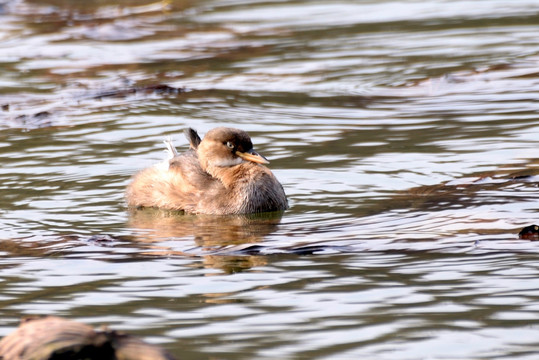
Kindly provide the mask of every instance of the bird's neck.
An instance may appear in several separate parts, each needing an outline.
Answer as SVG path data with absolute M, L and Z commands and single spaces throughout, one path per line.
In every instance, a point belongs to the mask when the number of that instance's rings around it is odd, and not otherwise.
M 249 181 L 249 176 L 251 168 L 258 165 L 257 164 L 245 162 L 242 163 L 237 165 L 231 166 L 208 166 L 206 170 L 211 176 L 221 181 L 222 184 L 228 189 L 232 189 L 242 187 L 248 185 Z

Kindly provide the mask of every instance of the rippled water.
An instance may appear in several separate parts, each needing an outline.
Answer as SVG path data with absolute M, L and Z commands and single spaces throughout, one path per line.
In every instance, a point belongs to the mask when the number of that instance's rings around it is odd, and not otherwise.
M 500 1 L 203 1 L 122 1 L 120 6 L 98 1 L 13 1 L 0 3 L 0 211 L 0 336 L 11 332 L 24 314 L 53 314 L 97 325 L 105 323 L 162 345 L 182 359 L 535 359 L 539 350 L 539 272 L 537 243 L 517 238 L 520 228 L 538 222 L 539 130 L 539 2 L 530 0 Z M 284 186 L 292 207 L 281 216 L 227 217 L 183 216 L 165 211 L 127 211 L 122 196 L 131 174 L 164 158 L 162 140 L 170 135 L 180 148 L 187 145 L 180 132 L 190 125 L 202 133 L 221 124 L 246 129 Z

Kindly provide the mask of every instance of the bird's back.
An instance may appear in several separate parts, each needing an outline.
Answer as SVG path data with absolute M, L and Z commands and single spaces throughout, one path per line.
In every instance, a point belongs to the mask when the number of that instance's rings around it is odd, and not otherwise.
M 141 171 L 135 175 L 130 185 L 128 186 L 126 195 L 128 205 L 135 207 L 153 207 L 174 210 L 182 210 L 191 213 L 195 213 L 203 189 L 212 183 L 212 178 L 205 172 L 201 168 L 195 151 L 191 150 L 173 158 L 167 162 L 161 163 Z

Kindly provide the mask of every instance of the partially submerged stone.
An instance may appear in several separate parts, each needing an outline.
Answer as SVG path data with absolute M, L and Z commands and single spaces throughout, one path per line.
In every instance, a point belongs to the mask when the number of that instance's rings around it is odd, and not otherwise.
M 173 356 L 157 346 L 149 344 L 133 336 L 107 329 L 101 330 L 96 330 L 90 326 L 77 322 L 57 317 L 50 316 L 42 318 L 27 318 L 22 320 L 19 328 L 0 341 L 0 360 L 68 360 L 72 359 L 107 360 L 173 360 Z
M 519 233 L 519 238 L 522 239 L 530 240 L 535 241 L 539 240 L 539 226 L 537 225 L 529 225 L 531 226 L 524 227 Z

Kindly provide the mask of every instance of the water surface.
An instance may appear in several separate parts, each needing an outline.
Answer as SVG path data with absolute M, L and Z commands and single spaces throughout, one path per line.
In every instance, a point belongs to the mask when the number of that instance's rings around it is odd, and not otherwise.
M 520 228 L 538 222 L 539 130 L 539 4 L 535 1 L 253 1 L 124 1 L 115 6 L 101 1 L 5 1 L 0 7 L 0 234 L 0 336 L 13 331 L 22 315 L 52 314 L 130 332 L 165 347 L 181 359 L 534 359 L 539 348 L 539 276 L 537 243 L 517 238 Z M 170 135 L 179 148 L 187 145 L 180 132 L 191 125 L 201 133 L 222 125 L 248 130 L 258 151 L 270 159 L 270 167 L 285 187 L 291 206 L 284 214 L 244 217 L 183 216 L 176 213 L 152 210 L 135 212 L 126 209 L 122 193 L 132 174 L 165 158 L 162 140 Z

